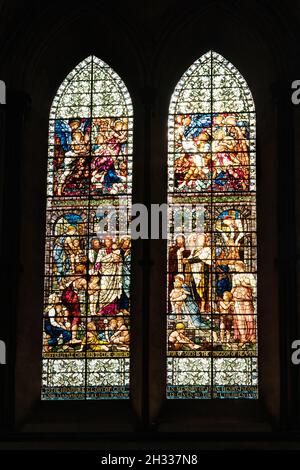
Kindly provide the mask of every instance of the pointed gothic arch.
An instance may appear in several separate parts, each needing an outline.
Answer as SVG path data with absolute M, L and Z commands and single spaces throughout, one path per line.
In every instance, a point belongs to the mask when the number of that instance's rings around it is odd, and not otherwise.
M 74 68 L 60 86 L 53 101 L 50 113 L 47 188 L 47 217 L 44 286 L 43 378 L 42 400 L 81 399 L 125 399 L 129 397 L 130 313 L 130 273 L 131 261 L 129 232 L 117 230 L 112 235 L 107 228 L 99 232 L 99 223 L 111 206 L 118 212 L 131 208 L 132 170 L 133 110 L 130 95 L 123 81 L 107 64 L 94 56 L 89 56 Z
M 257 294 L 256 209 L 256 159 L 255 152 L 256 122 L 254 101 L 246 82 L 237 69 L 223 57 L 210 50 L 194 63 L 184 74 L 178 83 L 172 96 L 169 110 L 168 137 L 168 192 L 169 214 L 167 326 L 167 398 L 258 398 L 256 303 Z

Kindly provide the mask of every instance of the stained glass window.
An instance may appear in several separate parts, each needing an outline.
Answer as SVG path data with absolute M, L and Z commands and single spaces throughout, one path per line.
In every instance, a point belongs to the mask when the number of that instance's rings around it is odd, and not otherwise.
M 169 207 L 167 331 L 167 397 L 208 399 L 215 398 L 258 398 L 257 372 L 256 281 L 256 187 L 255 164 L 255 109 L 252 96 L 246 82 L 237 69 L 219 54 L 211 51 L 204 55 L 189 68 L 178 83 L 172 97 L 169 112 L 168 139 L 168 199 Z
M 130 299 L 130 284 L 131 242 L 129 230 L 117 221 L 113 232 L 106 220 L 110 208 L 115 208 L 117 214 L 130 211 L 132 182 L 132 145 L 133 111 L 129 92 L 120 78 L 106 63 L 91 55 L 82 62 L 67 76 L 55 96 L 50 113 L 48 173 L 47 180 L 47 215 L 44 290 L 43 370 L 42 399 L 48 400 L 83 399 L 127 399 L 129 395 Z

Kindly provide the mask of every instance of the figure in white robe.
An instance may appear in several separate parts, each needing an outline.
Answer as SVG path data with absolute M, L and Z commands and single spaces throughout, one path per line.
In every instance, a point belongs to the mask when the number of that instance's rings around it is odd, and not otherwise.
M 122 259 L 120 254 L 120 250 L 113 246 L 113 242 L 110 236 L 104 239 L 105 247 L 99 250 L 96 263 L 99 269 L 100 281 L 100 286 L 98 300 L 98 307 L 99 309 L 98 314 L 103 315 L 113 315 L 117 314 L 118 302 L 122 294 Z

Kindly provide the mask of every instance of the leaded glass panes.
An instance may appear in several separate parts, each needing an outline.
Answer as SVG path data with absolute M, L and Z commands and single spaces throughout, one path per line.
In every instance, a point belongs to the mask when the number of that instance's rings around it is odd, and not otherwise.
M 257 353 L 256 300 L 257 296 L 256 216 L 255 135 L 255 109 L 251 93 L 244 79 L 234 66 L 216 52 L 208 52 L 193 64 L 182 77 L 175 89 L 170 103 L 168 134 L 168 192 L 169 214 L 167 326 L 167 398 L 257 398 L 258 391 L 257 376 Z
M 131 243 L 129 230 L 116 224 L 116 230 L 112 233 L 104 223 L 100 231 L 100 224 L 111 208 L 115 208 L 119 213 L 131 211 L 133 110 L 129 93 L 119 76 L 106 64 L 94 56 L 90 56 L 76 67 L 66 78 L 58 90 L 50 112 L 48 173 L 47 180 L 47 214 L 44 291 L 43 376 L 42 399 L 120 399 L 129 397 L 130 297 L 130 283 Z

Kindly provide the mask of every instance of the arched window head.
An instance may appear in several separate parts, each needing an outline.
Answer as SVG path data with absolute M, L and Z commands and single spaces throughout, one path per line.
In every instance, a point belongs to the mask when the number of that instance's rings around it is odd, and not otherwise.
M 125 223 L 121 223 L 121 215 L 131 210 L 132 169 L 132 139 L 133 115 L 131 99 L 126 86 L 117 74 L 105 63 L 94 56 L 90 56 L 78 65 L 66 78 L 59 88 L 51 107 L 49 130 L 49 150 L 47 184 L 47 216 L 44 295 L 43 370 L 42 399 L 120 399 L 129 397 L 130 293 L 130 234 Z
M 257 374 L 256 281 L 256 197 L 255 164 L 255 109 L 252 96 L 245 80 L 234 66 L 220 55 L 210 51 L 197 60 L 185 73 L 178 83 L 172 96 L 169 113 L 168 150 L 168 192 L 169 212 L 167 326 L 167 398 L 258 398 Z

